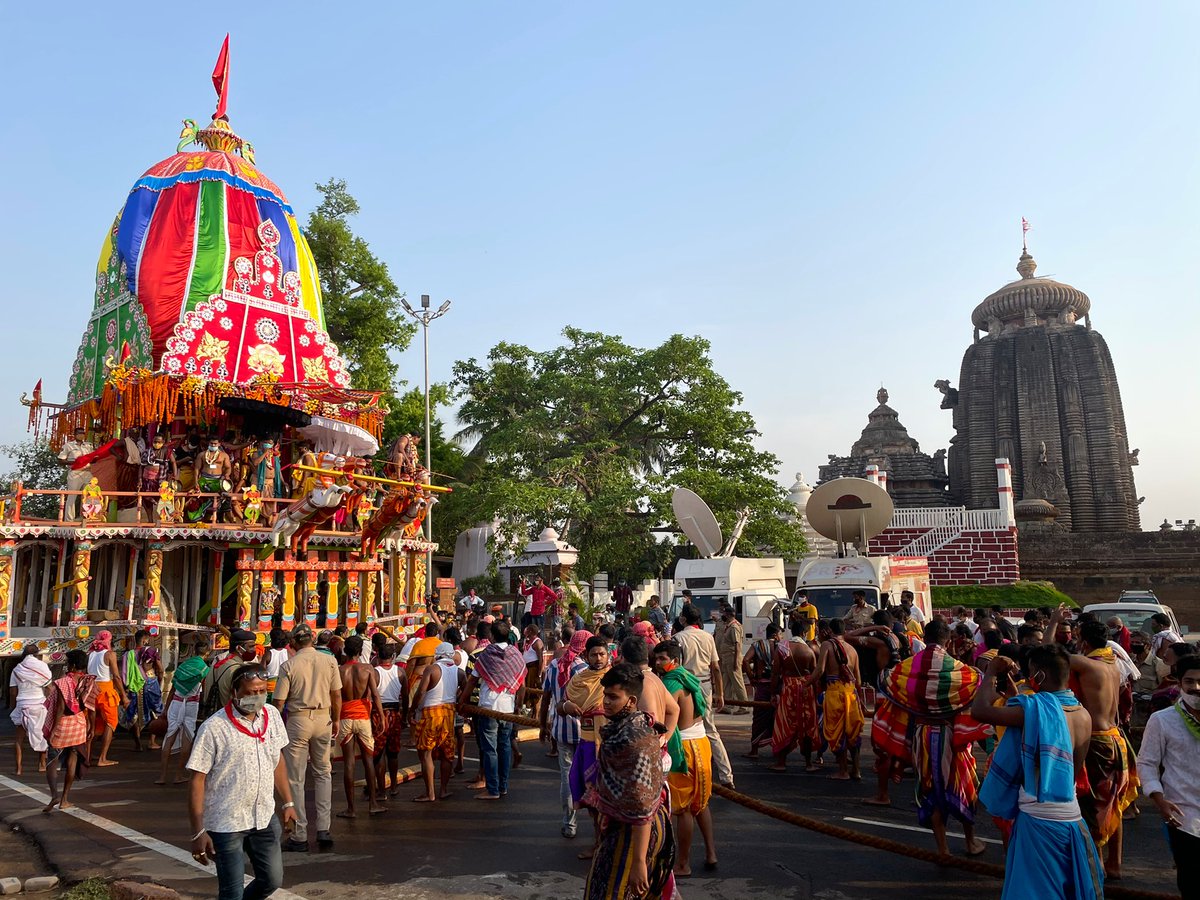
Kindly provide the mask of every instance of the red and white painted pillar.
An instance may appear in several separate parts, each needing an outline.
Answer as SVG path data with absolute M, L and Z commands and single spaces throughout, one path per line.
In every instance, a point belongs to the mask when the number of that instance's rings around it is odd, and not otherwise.
M 888 473 L 882 470 L 878 472 L 877 482 L 886 492 L 888 484 Z
M 868 465 L 865 468 L 864 478 L 874 484 L 879 484 L 879 467 L 876 465 Z
M 1007 527 L 1012 528 L 1016 526 L 1014 507 L 1011 466 L 1008 458 L 997 458 L 995 462 L 997 474 L 999 509 L 1005 513 Z

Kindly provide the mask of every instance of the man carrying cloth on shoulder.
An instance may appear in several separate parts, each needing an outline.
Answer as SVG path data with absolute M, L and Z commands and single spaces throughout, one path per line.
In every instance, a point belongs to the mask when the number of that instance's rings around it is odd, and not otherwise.
M 671 757 L 671 769 L 668 775 L 672 815 L 676 833 L 676 862 L 673 873 L 678 877 L 691 876 L 690 849 L 695 823 L 699 823 L 706 850 L 705 871 L 711 871 L 717 868 L 711 813 L 709 806 L 712 789 L 712 769 L 711 748 L 704 730 L 703 715 L 707 707 L 700 681 L 681 664 L 682 653 L 678 644 L 665 640 L 655 647 L 655 671 L 680 706 L 679 726 L 671 734 L 667 747 Z
M 508 626 L 502 622 L 492 622 L 491 627 L 491 642 L 478 657 L 461 696 L 464 703 L 478 683 L 479 687 L 479 707 L 497 712 L 512 714 L 524 692 L 524 682 L 527 670 L 522 654 L 512 642 Z M 484 792 L 475 796 L 480 800 L 497 800 L 508 793 L 508 779 L 511 766 L 513 723 L 484 715 L 476 715 L 473 724 L 479 744 L 484 777 Z
M 973 835 L 978 783 L 972 744 L 988 735 L 988 728 L 967 715 L 982 678 L 979 671 L 954 659 L 945 649 L 950 633 L 947 624 L 936 618 L 924 627 L 925 649 L 894 667 L 883 687 L 889 704 L 883 728 L 897 742 L 895 746 L 885 744 L 884 749 L 893 756 L 912 759 L 917 777 L 916 795 L 919 824 L 933 829 L 939 853 L 949 855 L 945 822 L 951 815 L 963 822 L 968 856 L 981 854 L 986 847 Z M 895 723 L 905 716 L 911 720 L 904 726 Z M 902 746 L 899 742 L 899 735 L 907 735 Z
M 1002 900 L 1017 900 L 1030 897 L 1092 900 L 1103 896 L 1103 875 L 1095 846 L 1082 817 L 1075 790 L 1075 767 L 1082 768 L 1090 740 L 1091 718 L 1067 685 L 1070 669 L 1068 653 L 1054 644 L 1037 646 L 1029 655 L 1030 682 L 1037 688 L 1036 693 L 1016 695 L 997 708 L 996 680 L 1017 669 L 1014 660 L 999 656 L 991 660 L 970 712 L 976 719 L 1005 729 L 980 792 L 980 798 L 994 816 L 1014 821 L 1008 848 Z

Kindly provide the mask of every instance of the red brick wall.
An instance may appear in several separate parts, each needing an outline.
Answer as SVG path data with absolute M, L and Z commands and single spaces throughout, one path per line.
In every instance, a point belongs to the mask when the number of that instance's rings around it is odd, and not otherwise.
M 970 584 L 1009 584 L 1020 578 L 1016 527 L 1003 531 L 966 531 L 928 557 L 932 584 L 937 585 Z M 867 551 L 872 555 L 887 555 L 896 553 L 927 530 L 922 528 L 897 528 L 885 530 L 870 541 Z

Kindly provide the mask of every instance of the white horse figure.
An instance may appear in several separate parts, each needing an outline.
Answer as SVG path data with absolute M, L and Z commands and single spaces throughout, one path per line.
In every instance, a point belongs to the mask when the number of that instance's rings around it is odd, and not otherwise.
M 307 496 L 291 504 L 276 515 L 272 531 L 272 542 L 275 547 L 282 548 L 287 546 L 306 525 L 312 525 L 307 531 L 309 535 L 318 524 L 329 519 L 353 488 L 349 485 L 332 484 L 334 485 L 315 487 Z M 307 544 L 307 534 L 302 536 Z

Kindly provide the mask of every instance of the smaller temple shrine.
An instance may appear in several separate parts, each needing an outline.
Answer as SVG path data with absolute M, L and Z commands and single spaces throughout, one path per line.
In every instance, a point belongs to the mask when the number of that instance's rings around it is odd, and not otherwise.
M 886 487 L 898 508 L 945 506 L 948 502 L 947 489 L 949 482 L 945 463 L 946 451 L 940 450 L 932 456 L 920 451 L 919 443 L 911 437 L 899 418 L 898 412 L 887 405 L 889 394 L 882 386 L 877 393 L 878 406 L 868 414 L 868 423 L 847 456 L 829 455 L 829 462 L 819 467 L 819 483 L 842 477 L 863 477 L 869 466 L 875 466 L 882 473 L 886 473 Z

